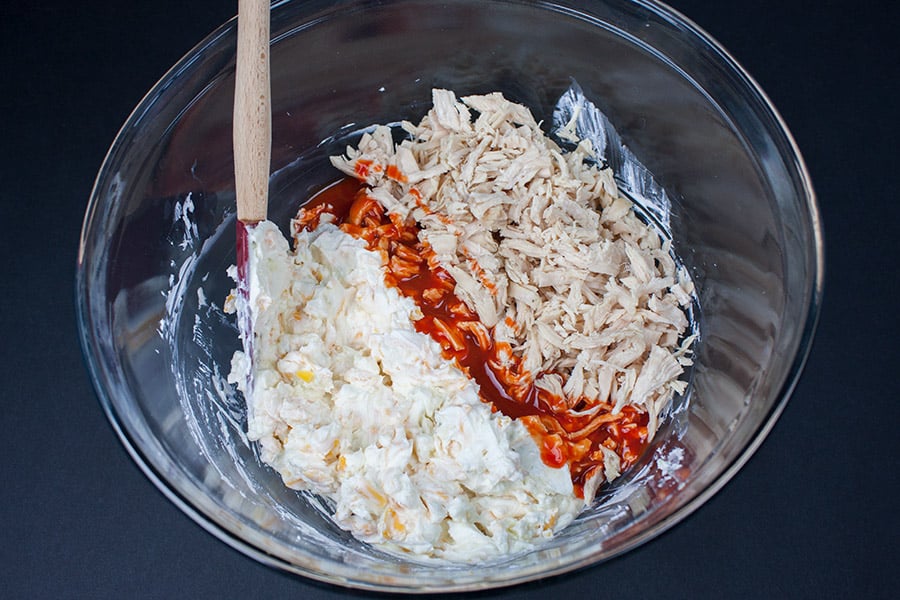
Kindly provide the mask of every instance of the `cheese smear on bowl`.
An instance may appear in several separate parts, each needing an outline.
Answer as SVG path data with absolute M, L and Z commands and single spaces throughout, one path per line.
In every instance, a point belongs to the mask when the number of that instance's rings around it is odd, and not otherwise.
M 248 438 L 259 442 L 262 460 L 278 471 L 288 487 L 316 492 L 335 502 L 334 521 L 359 539 L 391 552 L 466 562 L 526 550 L 569 524 L 585 505 L 574 494 L 568 468 L 553 469 L 543 464 L 536 444 L 522 424 L 494 411 L 480 399 L 476 385 L 453 363 L 442 357 L 439 344 L 412 326 L 419 310 L 413 301 L 385 284 L 381 256 L 330 223 L 296 234 L 293 252 L 276 226 L 265 221 L 250 231 L 251 298 L 255 345 L 252 391 L 248 398 Z M 244 391 L 250 360 L 241 351 L 235 355 L 230 379 Z

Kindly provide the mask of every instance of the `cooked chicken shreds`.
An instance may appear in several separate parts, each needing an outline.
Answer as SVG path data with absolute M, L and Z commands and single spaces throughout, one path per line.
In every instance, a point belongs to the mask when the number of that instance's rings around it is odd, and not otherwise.
M 691 304 L 692 282 L 670 256 L 670 245 L 636 215 L 629 200 L 619 195 L 610 170 L 597 168 L 590 142 L 582 141 L 566 154 L 544 134 L 527 108 L 510 102 L 498 93 L 457 99 L 451 91 L 433 90 L 433 107 L 417 126 L 405 121 L 402 126 L 410 138 L 395 146 L 389 128 L 378 126 L 342 157 L 331 157 L 335 167 L 367 184 L 367 193 L 399 221 L 414 220 L 419 228 L 419 239 L 428 244 L 438 265 L 455 279 L 455 293 L 499 342 L 508 343 L 538 387 L 558 397 L 554 410 L 584 412 L 592 407 L 611 404 L 615 415 L 628 405 L 648 414 L 647 428 L 651 437 L 674 391 L 683 391 L 684 383 L 677 381 L 689 359 L 690 338 L 679 348 L 689 322 L 684 311 Z M 607 460 L 607 475 L 619 470 Z

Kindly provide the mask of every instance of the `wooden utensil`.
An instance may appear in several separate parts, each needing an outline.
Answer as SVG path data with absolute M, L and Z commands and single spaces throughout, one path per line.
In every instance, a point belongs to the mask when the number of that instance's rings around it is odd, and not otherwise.
M 238 304 L 238 323 L 246 352 L 252 361 L 252 334 L 249 301 L 249 261 L 248 228 L 267 218 L 268 190 L 271 151 L 270 44 L 270 0 L 238 0 L 237 47 L 233 124 L 233 142 L 237 213 L 237 267 L 238 275 L 237 290 L 240 297 Z

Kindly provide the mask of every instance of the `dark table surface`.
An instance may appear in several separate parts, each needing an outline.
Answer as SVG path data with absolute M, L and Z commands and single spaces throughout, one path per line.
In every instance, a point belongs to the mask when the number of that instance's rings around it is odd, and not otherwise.
M 897 32 L 900 10 L 890 2 L 672 0 L 672 4 L 720 41 L 767 91 L 796 138 L 817 190 L 826 232 L 826 292 L 818 333 L 805 372 L 779 423 L 745 468 L 699 511 L 657 539 L 611 562 L 561 577 L 482 595 L 493 597 L 861 598 L 894 597 L 900 582 L 898 508 L 900 369 L 897 347 L 900 268 L 892 233 L 900 225 Z M 14 0 L 0 6 L 0 104 L 0 208 L 3 222 L 0 328 L 3 332 L 0 455 L 0 596 L 11 598 L 218 598 L 271 597 L 336 598 L 350 594 L 261 566 L 209 535 L 164 498 L 128 457 L 102 412 L 83 363 L 76 332 L 73 285 L 79 230 L 93 179 L 119 127 L 144 94 L 186 51 L 236 11 L 236 0 L 45 1 L 26 3 Z

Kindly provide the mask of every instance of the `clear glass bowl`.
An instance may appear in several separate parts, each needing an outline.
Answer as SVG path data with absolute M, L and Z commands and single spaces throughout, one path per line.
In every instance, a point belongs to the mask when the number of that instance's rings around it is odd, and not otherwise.
M 429 105 L 431 87 L 446 87 L 461 95 L 499 90 L 547 120 L 557 99 L 574 78 L 609 117 L 628 146 L 666 188 L 672 200 L 666 232 L 697 284 L 700 333 L 690 389 L 644 459 L 558 537 L 531 553 L 475 566 L 427 565 L 389 557 L 353 540 L 323 516 L 318 498 L 287 490 L 245 441 L 242 400 L 220 381 L 238 344 L 235 328 L 219 309 L 230 287 L 224 269 L 234 262 L 234 205 L 231 134 L 235 39 L 235 20 L 225 23 L 177 64 L 148 94 L 122 128 L 101 169 L 85 217 L 77 270 L 78 315 L 84 351 L 102 404 L 127 449 L 146 474 L 172 501 L 215 536 L 262 562 L 315 579 L 360 588 L 413 592 L 479 589 L 528 581 L 602 561 L 651 539 L 698 508 L 742 466 L 770 430 L 787 401 L 809 350 L 822 291 L 822 233 L 809 177 L 790 134 L 765 95 L 726 52 L 688 20 L 660 3 L 619 0 L 550 2 L 458 0 L 278 2 L 272 11 L 273 155 L 271 218 L 282 225 L 310 193 L 336 178 L 325 157 L 342 150 L 347 137 L 364 125 L 420 118 Z

